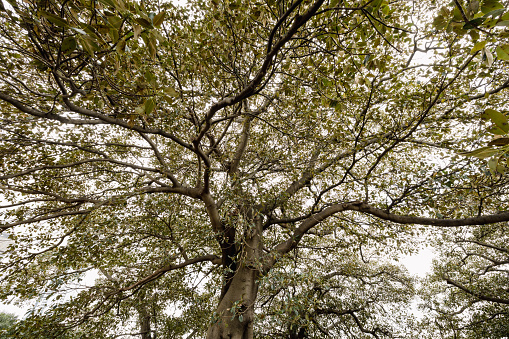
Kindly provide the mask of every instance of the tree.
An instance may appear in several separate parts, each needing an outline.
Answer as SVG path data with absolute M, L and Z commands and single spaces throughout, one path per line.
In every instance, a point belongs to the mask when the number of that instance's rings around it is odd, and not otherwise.
M 180 7 L 169 2 L 112 0 L 55 1 L 51 0 L 10 0 L 1 7 L 1 107 L 0 182 L 3 192 L 1 231 L 8 231 L 14 242 L 4 256 L 1 296 L 47 299 L 47 306 L 35 310 L 17 329 L 26 337 L 62 337 L 67 329 L 78 328 L 73 336 L 102 338 L 126 335 L 225 338 L 282 337 L 419 337 L 415 321 L 404 313 L 414 293 L 412 278 L 391 259 L 415 249 L 426 227 L 462 229 L 508 221 L 506 159 L 507 62 L 509 55 L 506 5 L 494 0 L 463 2 L 297 0 L 293 2 L 190 1 Z M 445 270 L 443 277 L 459 291 L 471 292 L 452 276 Z M 479 151 L 489 132 L 502 136 Z M 100 276 L 92 285 L 82 278 L 89 272 Z M 495 125 L 489 128 L 479 120 L 481 114 Z
M 441 261 L 435 263 L 435 274 L 431 276 L 424 292 L 425 307 L 433 311 L 430 317 L 434 318 L 435 328 L 447 338 L 506 338 L 509 332 L 508 322 L 509 308 L 507 266 L 508 261 L 507 236 L 507 224 L 501 224 L 496 227 L 485 225 L 473 230 L 452 233 L 448 231 L 437 246 L 442 249 Z
M 6 338 L 6 335 L 10 332 L 8 332 L 15 324 L 17 320 L 17 318 L 15 315 L 8 313 L 1 312 L 0 315 L 0 338 Z

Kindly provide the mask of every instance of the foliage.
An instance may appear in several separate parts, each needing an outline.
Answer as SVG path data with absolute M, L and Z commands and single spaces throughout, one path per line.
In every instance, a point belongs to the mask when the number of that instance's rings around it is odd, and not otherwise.
M 15 315 L 9 313 L 5 313 L 3 312 L 1 313 L 0 314 L 0 328 L 2 329 L 6 329 L 10 327 L 16 322 L 17 318 Z
M 2 312 L 0 314 L 0 330 L 7 330 L 13 326 L 16 322 L 17 318 L 14 314 Z
M 9 332 L 13 327 L 16 324 L 17 318 L 15 315 L 9 313 L 1 312 L 0 315 L 0 338 L 6 338 L 9 333 Z
M 18 337 L 101 338 L 129 335 L 180 338 L 190 336 L 214 338 L 313 337 L 361 338 L 443 336 L 500 337 L 504 331 L 506 291 L 504 229 L 509 218 L 507 207 L 507 101 L 509 48 L 509 4 L 498 0 L 470 1 L 305 0 L 287 1 L 194 0 L 179 6 L 171 2 L 115 0 L 9 0 L 0 6 L 0 183 L 2 199 L 0 228 L 13 240 L 2 261 L 0 299 L 38 300 L 31 315 L 17 325 Z M 413 279 L 395 262 L 399 255 L 415 252 L 427 232 L 434 232 L 442 257 L 422 294 L 430 314 L 420 323 L 407 314 L 415 291 Z M 430 291 L 441 291 L 444 297 L 435 299 Z M 455 312 L 463 308 L 470 318 Z

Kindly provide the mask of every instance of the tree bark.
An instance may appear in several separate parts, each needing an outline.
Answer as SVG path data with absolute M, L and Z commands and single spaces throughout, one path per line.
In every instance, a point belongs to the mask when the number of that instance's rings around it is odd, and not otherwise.
M 148 307 L 145 301 L 145 293 L 140 293 L 138 297 L 139 305 L 139 309 L 138 311 L 139 315 L 140 329 L 141 339 L 152 339 L 151 332 L 151 325 L 150 327 L 151 318 L 150 314 L 148 310 Z
M 216 311 L 218 317 L 208 330 L 207 339 L 253 339 L 254 305 L 258 290 L 258 271 L 252 268 L 244 266 L 238 269 L 232 280 L 231 284 L 223 297 L 220 301 Z
M 151 332 L 150 321 L 151 317 L 148 315 L 142 315 L 142 317 L 140 319 L 140 328 L 141 338 L 144 339 L 152 339 Z
M 260 273 L 259 269 L 261 256 L 261 240 L 262 224 L 260 219 L 256 218 L 251 223 L 247 223 L 244 229 L 243 243 L 239 252 L 240 257 L 234 274 L 229 276 L 229 281 L 225 281 L 226 289 L 222 294 L 216 310 L 216 316 L 215 321 L 209 328 L 207 335 L 207 339 L 252 339 L 254 335 L 254 307 L 257 296 L 258 288 L 258 280 Z

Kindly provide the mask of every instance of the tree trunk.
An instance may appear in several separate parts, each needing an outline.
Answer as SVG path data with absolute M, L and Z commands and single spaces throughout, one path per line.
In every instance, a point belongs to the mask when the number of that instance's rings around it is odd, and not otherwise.
M 254 307 L 257 296 L 258 288 L 258 280 L 260 272 L 258 269 L 261 257 L 261 239 L 262 225 L 260 219 L 254 218 L 253 222 L 244 228 L 242 245 L 239 252 L 239 257 L 234 274 L 227 276 L 225 287 L 216 310 L 217 315 L 216 320 L 210 327 L 207 333 L 207 339 L 252 339 L 254 335 Z
M 151 317 L 148 315 L 143 315 L 140 320 L 140 328 L 141 338 L 144 339 L 152 339 L 151 332 L 150 321 Z
M 254 304 L 256 299 L 258 287 L 258 271 L 254 269 L 246 267 L 242 267 L 236 272 L 228 289 L 223 297 L 220 301 L 216 311 L 218 316 L 217 320 L 209 329 L 207 335 L 207 339 L 253 339 Z
M 144 292 L 140 292 L 138 296 L 138 310 L 140 329 L 141 339 L 152 339 L 151 332 L 150 321 L 151 323 L 151 316 L 148 310 L 148 306 L 145 300 L 146 296 Z

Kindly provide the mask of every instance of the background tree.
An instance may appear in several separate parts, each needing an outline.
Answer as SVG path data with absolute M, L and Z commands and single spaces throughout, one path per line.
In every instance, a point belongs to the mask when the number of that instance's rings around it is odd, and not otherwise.
M 495 227 L 486 225 L 475 229 L 461 232 L 447 232 L 440 238 L 438 246 L 441 250 L 439 258 L 435 263 L 434 274 L 429 279 L 423 290 L 424 299 L 426 308 L 433 312 L 427 317 L 432 320 L 433 328 L 445 338 L 505 338 L 509 332 L 508 321 L 509 309 L 507 265 L 508 261 L 507 236 L 507 224 L 500 224 Z
M 6 313 L 2 312 L 1 314 L 0 312 L 0 338 L 6 338 L 9 333 L 9 332 L 14 326 L 17 320 L 17 318 L 14 314 Z
M 413 291 L 412 280 L 393 261 L 399 254 L 412 252 L 425 225 L 447 228 L 489 224 L 508 221 L 505 141 L 485 139 L 488 127 L 478 122 L 481 114 L 495 125 L 488 130 L 505 138 L 508 43 L 506 5 L 498 1 L 443 3 L 439 1 L 303 1 L 290 2 L 190 1 L 183 7 L 155 1 L 133 2 L 123 0 L 37 1 L 10 1 L 1 7 L 0 50 L 1 147 L 2 231 L 8 230 L 14 242 L 4 256 L 1 297 L 46 298 L 49 306 L 30 315 L 18 330 L 24 337 L 62 337 L 68 329 L 77 328 L 81 336 L 98 338 L 135 334 L 146 337 L 156 332 L 168 337 L 192 335 L 214 338 L 291 337 L 379 337 L 412 334 L 413 321 L 401 322 Z M 491 157 L 487 165 L 472 157 L 457 156 L 459 151 L 482 158 Z M 100 276 L 93 284 L 83 278 L 89 271 Z M 429 55 L 423 62 L 416 60 L 420 52 Z M 477 148 L 488 140 L 490 150 Z

